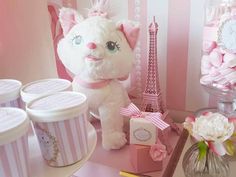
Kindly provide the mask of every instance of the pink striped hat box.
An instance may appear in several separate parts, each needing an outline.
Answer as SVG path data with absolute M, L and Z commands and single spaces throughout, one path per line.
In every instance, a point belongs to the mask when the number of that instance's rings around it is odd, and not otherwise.
M 16 107 L 20 108 L 21 107 L 20 90 L 22 86 L 22 83 L 19 81 L 11 79 L 0 79 L 0 107 Z
M 34 100 L 27 104 L 26 109 L 29 116 L 32 121 L 33 121 L 34 127 L 38 140 L 42 155 L 44 159 L 49 166 L 59 167 L 73 164 L 77 162 L 87 155 L 88 151 L 88 137 L 87 126 L 88 106 L 87 99 L 85 95 L 77 92 L 72 92 L 69 91 L 65 92 L 60 92 L 41 97 Z
M 0 108 L 0 177 L 30 177 L 29 172 L 29 155 L 28 138 L 27 134 L 29 126 L 29 120 L 27 116 L 26 112 L 18 108 L 4 107 L 6 108 Z
M 63 91 L 72 91 L 72 85 L 70 81 L 63 79 L 56 78 L 52 78 L 50 79 L 46 79 L 34 81 L 27 84 L 22 87 L 20 92 L 23 102 L 27 104 L 28 103 L 33 100 L 44 95 L 48 95 L 49 94 L 58 92 Z

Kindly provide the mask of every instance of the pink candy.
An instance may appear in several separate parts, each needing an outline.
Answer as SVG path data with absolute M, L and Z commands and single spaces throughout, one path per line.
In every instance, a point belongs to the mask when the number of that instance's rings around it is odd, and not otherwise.
M 204 41 L 203 43 L 203 47 L 202 48 L 203 52 L 208 53 L 209 53 L 215 48 L 216 48 L 217 45 L 215 41 Z
M 220 52 L 219 50 L 215 49 L 210 53 L 209 58 L 210 58 L 210 62 L 213 66 L 218 67 L 220 67 L 222 65 L 223 61 L 223 56 Z
M 236 56 L 235 54 L 222 52 L 222 50 L 215 48 L 208 54 L 206 54 L 202 56 L 201 65 L 201 72 L 203 76 L 201 77 L 200 82 L 202 84 L 207 85 L 211 85 L 220 89 L 232 89 L 236 83 Z

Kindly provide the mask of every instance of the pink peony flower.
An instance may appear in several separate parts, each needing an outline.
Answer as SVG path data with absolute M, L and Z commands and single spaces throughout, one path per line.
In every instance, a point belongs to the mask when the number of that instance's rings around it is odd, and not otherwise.
M 195 117 L 193 116 L 188 116 L 187 118 L 186 116 L 185 122 L 183 124 L 184 128 L 187 129 L 191 134 L 192 132 L 193 124 L 195 120 Z
M 154 161 L 161 161 L 166 158 L 167 154 L 166 146 L 160 143 L 158 143 L 152 146 L 151 147 L 149 152 L 151 157 L 153 160 Z

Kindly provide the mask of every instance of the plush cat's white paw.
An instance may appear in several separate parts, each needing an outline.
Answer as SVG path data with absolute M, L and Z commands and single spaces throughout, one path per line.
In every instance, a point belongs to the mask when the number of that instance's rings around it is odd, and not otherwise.
M 104 135 L 103 133 L 103 141 L 102 139 L 103 148 L 107 150 L 114 149 L 119 149 L 124 146 L 127 142 L 125 133 L 116 131 L 116 132 L 111 133 Z

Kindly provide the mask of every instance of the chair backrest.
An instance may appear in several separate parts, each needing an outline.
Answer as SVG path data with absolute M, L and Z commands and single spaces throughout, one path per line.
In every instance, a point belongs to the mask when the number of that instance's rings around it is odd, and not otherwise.
M 66 69 L 59 58 L 58 54 L 57 53 L 57 45 L 59 41 L 63 36 L 63 34 L 62 29 L 60 24 L 58 14 L 59 16 L 59 10 L 60 6 L 57 4 L 50 3 L 49 2 L 48 7 L 49 14 L 51 18 L 51 29 L 53 42 L 54 48 L 55 57 L 56 61 L 57 72 L 60 79 L 61 78 L 66 79 L 71 81 L 72 79 L 71 75 Z

